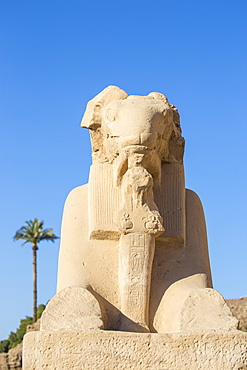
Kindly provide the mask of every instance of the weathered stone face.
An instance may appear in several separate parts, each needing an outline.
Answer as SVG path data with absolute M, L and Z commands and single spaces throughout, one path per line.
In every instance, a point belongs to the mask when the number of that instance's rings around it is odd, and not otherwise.
M 176 108 L 170 104 L 165 96 L 159 93 L 150 93 L 147 97 L 139 96 L 129 96 L 122 90 L 114 86 L 110 86 L 104 90 L 88 103 L 86 111 L 82 121 L 82 127 L 90 128 L 94 155 L 94 159 L 113 161 L 112 160 L 123 153 L 126 155 L 131 152 L 147 153 L 149 151 L 154 151 L 161 160 L 171 162 L 178 161 L 182 162 L 184 141 L 181 136 L 181 132 L 179 120 L 179 115 Z
M 121 101 L 117 101 L 110 104 L 104 109 L 103 116 L 103 122 L 102 129 L 105 135 L 108 135 L 119 138 L 119 146 L 122 150 L 127 147 L 134 145 L 135 146 L 146 147 L 146 150 L 155 150 L 158 142 L 164 135 L 164 140 L 169 140 L 173 128 L 172 115 L 172 111 L 168 104 L 152 98 L 133 97 L 129 97 L 126 99 Z

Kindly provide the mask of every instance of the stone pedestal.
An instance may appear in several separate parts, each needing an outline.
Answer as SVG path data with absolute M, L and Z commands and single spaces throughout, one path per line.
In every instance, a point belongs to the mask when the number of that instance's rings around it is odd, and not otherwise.
M 41 369 L 54 370 L 79 370 L 83 369 L 98 370 L 121 370 L 161 370 L 218 370 L 247 369 L 247 334 L 236 330 L 228 332 L 224 331 L 190 332 L 171 334 L 157 334 L 109 331 L 78 332 L 74 331 L 57 331 L 33 332 L 26 334 L 24 342 L 24 370 L 37 370 Z

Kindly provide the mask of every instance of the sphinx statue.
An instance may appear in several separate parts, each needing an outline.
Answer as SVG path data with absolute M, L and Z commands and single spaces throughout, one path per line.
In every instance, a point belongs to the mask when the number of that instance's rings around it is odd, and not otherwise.
M 179 115 L 175 106 L 171 105 L 163 94 L 154 92 L 146 96 L 130 96 L 120 88 L 110 85 L 88 103 L 81 125 L 90 130 L 93 162 L 90 172 L 89 183 L 72 190 L 66 202 L 63 219 L 58 276 L 58 293 L 66 288 L 79 287 L 90 292 L 99 303 L 101 312 L 101 327 L 108 330 L 147 332 L 174 332 L 188 329 L 195 326 L 216 325 L 211 315 L 216 316 L 222 309 L 228 317 L 232 317 L 223 299 L 217 292 L 213 291 L 208 253 L 206 229 L 202 205 L 197 195 L 192 191 L 185 189 L 183 160 L 184 142 L 181 132 Z M 197 308 L 199 316 L 209 296 L 210 304 L 215 306 L 216 310 L 205 313 L 207 320 L 199 320 L 195 312 L 191 323 L 192 292 L 201 298 Z M 218 319 L 216 326 L 227 325 L 223 320 Z M 236 319 L 226 321 L 228 325 L 236 325 Z M 59 323 L 58 317 L 54 322 Z
M 201 370 L 209 358 L 215 369 L 229 369 L 221 364 L 242 364 L 247 358 L 246 337 L 237 331 L 238 320 L 234 318 L 220 293 L 213 289 L 208 251 L 207 236 L 203 207 L 198 196 L 192 191 L 185 188 L 183 157 L 184 151 L 184 140 L 182 136 L 178 109 L 162 94 L 154 92 L 146 96 L 129 95 L 117 86 L 109 86 L 92 99 L 87 106 L 80 126 L 90 130 L 92 149 L 92 164 L 88 183 L 72 190 L 66 201 L 64 209 L 59 259 L 57 293 L 49 302 L 41 318 L 41 332 L 31 341 L 31 336 L 26 338 L 25 364 L 41 363 L 52 370 L 55 364 L 67 369 L 122 368 L 150 369 L 155 368 L 169 369 L 173 368 L 190 369 L 193 361 L 202 362 Z M 232 342 L 237 343 L 238 349 L 232 347 Z M 27 366 L 23 369 L 35 368 Z

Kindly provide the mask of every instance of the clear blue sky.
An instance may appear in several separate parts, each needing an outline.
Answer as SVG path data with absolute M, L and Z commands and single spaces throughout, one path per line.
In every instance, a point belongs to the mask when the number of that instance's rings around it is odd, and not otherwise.
M 79 126 L 87 101 L 110 84 L 117 85 L 131 94 L 144 95 L 152 91 L 161 92 L 168 96 L 170 102 L 178 107 L 181 117 L 181 123 L 186 143 L 185 163 L 187 187 L 197 192 L 202 200 L 206 215 L 211 263 L 215 288 L 221 292 L 225 298 L 236 298 L 247 295 L 247 240 L 246 236 L 247 180 L 247 105 L 247 78 L 246 74 L 247 58 L 247 0 L 200 0 L 123 0 L 21 0 L 0 0 L 0 75 L 1 162 L 0 202 L 1 206 L 0 258 L 1 289 L 0 339 L 5 339 L 11 330 L 15 331 L 21 318 L 32 314 L 32 257 L 30 245 L 21 246 L 21 242 L 13 242 L 13 233 L 27 221 L 34 218 L 45 219 L 45 227 L 52 227 L 59 236 L 64 201 L 70 189 L 87 182 L 91 156 L 88 132 Z M 46 303 L 55 293 L 59 240 L 55 244 L 43 242 L 38 253 L 38 303 Z

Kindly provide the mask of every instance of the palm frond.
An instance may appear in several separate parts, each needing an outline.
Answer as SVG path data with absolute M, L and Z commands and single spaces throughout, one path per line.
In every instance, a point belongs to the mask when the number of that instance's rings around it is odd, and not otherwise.
M 35 219 L 33 220 L 26 221 L 24 226 L 23 226 L 18 230 L 16 232 L 13 238 L 15 242 L 16 241 L 20 239 L 22 239 L 25 241 L 21 244 L 23 245 L 29 242 L 36 245 L 41 241 L 44 240 L 55 242 L 53 241 L 59 238 L 54 234 L 53 229 L 44 229 L 44 221 L 42 220 Z

